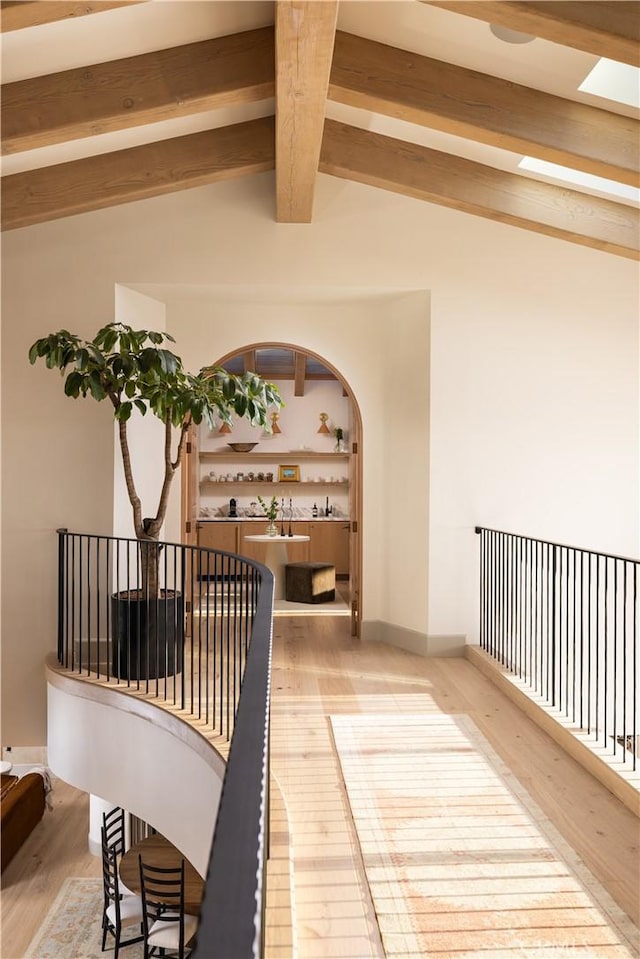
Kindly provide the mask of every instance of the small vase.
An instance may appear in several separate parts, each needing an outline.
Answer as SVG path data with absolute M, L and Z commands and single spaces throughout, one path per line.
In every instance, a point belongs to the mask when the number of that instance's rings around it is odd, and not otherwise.
M 340 439 L 341 440 L 337 440 L 334 451 L 338 453 L 341 453 L 345 451 L 345 449 L 344 440 Z
M 278 531 L 277 524 L 275 520 L 271 520 L 268 524 L 267 529 L 267 536 L 274 537 L 278 535 Z

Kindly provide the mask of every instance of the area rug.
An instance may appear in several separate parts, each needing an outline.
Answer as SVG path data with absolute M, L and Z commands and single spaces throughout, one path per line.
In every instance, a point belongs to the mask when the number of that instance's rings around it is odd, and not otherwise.
M 638 930 L 584 865 L 468 717 L 413 714 L 331 715 L 334 739 L 386 955 L 391 959 L 633 959 L 638 957 Z
M 26 950 L 24 959 L 100 959 L 113 955 L 113 938 L 108 936 L 106 952 L 101 952 L 102 930 L 101 924 L 103 903 L 102 880 L 95 878 L 68 878 L 63 884 L 43 923 Z M 136 943 L 123 950 L 121 954 L 124 959 L 144 959 L 143 943 Z

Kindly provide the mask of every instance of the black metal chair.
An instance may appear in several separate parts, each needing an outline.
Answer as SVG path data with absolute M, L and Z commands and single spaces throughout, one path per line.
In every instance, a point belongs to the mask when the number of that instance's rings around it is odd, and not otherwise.
M 198 923 L 197 917 L 184 913 L 184 859 L 179 867 L 159 867 L 144 863 L 139 854 L 140 879 L 143 909 L 144 951 L 144 959 L 150 959 L 155 956 L 170 956 L 176 959 L 184 959 L 189 951 L 189 944 L 196 932 Z
M 103 932 L 101 948 L 104 952 L 108 933 L 115 939 L 114 959 L 117 959 L 120 948 L 144 940 L 143 905 L 141 897 L 130 893 L 125 895 L 120 887 L 118 871 L 119 859 L 117 852 L 117 843 L 109 847 L 107 830 L 103 824 L 101 831 L 102 841 L 103 883 L 104 903 L 102 925 Z M 139 935 L 126 939 L 122 939 L 122 928 L 134 923 L 138 925 Z

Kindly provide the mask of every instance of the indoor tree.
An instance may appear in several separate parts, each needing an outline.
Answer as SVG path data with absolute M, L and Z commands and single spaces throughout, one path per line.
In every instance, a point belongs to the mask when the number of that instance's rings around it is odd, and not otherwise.
M 204 367 L 197 375 L 186 372 L 180 357 L 164 346 L 165 341 L 175 342 L 168 333 L 133 329 L 124 323 L 112 322 L 100 329 L 92 340 L 87 341 L 63 329 L 37 340 L 30 348 L 29 359 L 32 365 L 42 358 L 48 368 L 61 370 L 66 395 L 73 398 L 89 396 L 99 402 L 107 399 L 112 405 L 117 424 L 126 486 L 132 509 L 135 535 L 140 542 L 142 582 L 146 598 L 159 596 L 158 556 L 160 531 L 166 515 L 172 481 L 180 466 L 189 427 L 204 422 L 213 430 L 221 422 L 230 423 L 232 413 L 265 429 L 269 429 L 268 409 L 283 405 L 277 388 L 251 372 L 236 376 L 217 366 Z M 150 412 L 164 424 L 164 474 L 158 503 L 153 515 L 145 516 L 133 473 L 127 426 L 135 410 L 143 416 Z

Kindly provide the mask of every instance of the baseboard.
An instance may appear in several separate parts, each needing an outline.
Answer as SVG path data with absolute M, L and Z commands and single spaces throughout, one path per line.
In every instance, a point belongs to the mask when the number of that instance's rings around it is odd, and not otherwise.
M 362 637 L 363 641 L 382 642 L 395 646 L 424 657 L 463 657 L 466 641 L 465 636 L 457 634 L 445 635 L 430 635 L 404 627 L 382 621 L 364 621 L 362 625 Z
M 47 765 L 47 746 L 10 746 L 2 746 L 2 760 L 9 762 L 15 765 Z

